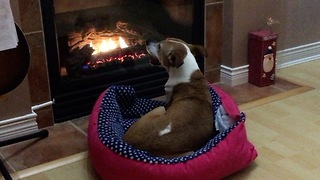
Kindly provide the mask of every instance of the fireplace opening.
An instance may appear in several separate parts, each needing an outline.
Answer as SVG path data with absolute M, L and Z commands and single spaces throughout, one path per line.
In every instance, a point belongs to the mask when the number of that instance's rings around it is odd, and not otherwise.
M 58 34 L 58 40 L 59 48 L 60 56 L 60 69 L 61 67 L 60 76 L 68 76 L 72 78 L 77 78 L 106 71 L 112 74 L 116 73 L 119 71 L 123 70 L 127 71 L 133 68 L 142 70 L 149 67 L 148 61 L 150 57 L 146 51 L 144 43 L 146 38 L 150 37 L 157 38 L 165 38 L 156 31 L 142 24 L 136 24 L 133 22 L 125 22 L 120 20 L 116 22 L 114 27 L 110 27 L 104 26 L 99 29 L 92 22 L 88 22 L 77 31 L 75 27 L 73 31 L 65 32 L 61 35 Z
M 116 1 L 108 0 L 87 1 L 83 0 L 72 1 L 56 0 L 40 0 L 43 20 L 51 95 L 54 100 L 53 110 L 55 122 L 60 122 L 90 114 L 95 101 L 100 94 L 111 85 L 118 84 L 131 85 L 136 91 L 137 97 L 152 98 L 164 95 L 164 85 L 167 79 L 167 74 L 163 68 L 149 65 L 150 57 L 146 51 L 144 43 L 149 38 L 162 39 L 168 37 L 174 37 L 182 39 L 190 43 L 203 44 L 204 38 L 204 0 L 120 0 Z M 197 57 L 199 66 L 203 71 L 203 58 Z

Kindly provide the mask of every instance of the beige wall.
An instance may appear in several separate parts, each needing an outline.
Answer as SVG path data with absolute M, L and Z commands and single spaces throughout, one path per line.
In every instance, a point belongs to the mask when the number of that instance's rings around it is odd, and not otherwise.
M 279 31 L 282 35 L 278 38 L 283 42 L 279 43 L 279 49 L 281 50 L 293 47 L 311 43 L 320 41 L 320 23 L 319 16 L 320 0 L 290 0 L 292 1 L 287 1 L 283 4 L 285 11 L 284 11 L 281 19 L 279 20 L 283 22 L 279 27 Z
M 312 0 L 225 0 L 223 7 L 223 19 L 222 64 L 231 67 L 236 67 L 248 64 L 247 63 L 247 52 L 248 32 L 257 30 L 264 26 L 267 18 L 271 17 L 281 22 L 280 24 L 274 25 L 272 29 L 275 32 L 279 34 L 278 43 L 278 50 L 282 50 L 307 44 L 320 41 L 320 22 L 318 18 L 317 12 L 320 6 L 320 1 Z

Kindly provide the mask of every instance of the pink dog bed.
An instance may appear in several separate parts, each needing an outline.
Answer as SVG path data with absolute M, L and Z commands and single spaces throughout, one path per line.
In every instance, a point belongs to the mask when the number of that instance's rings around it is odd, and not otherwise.
M 100 95 L 93 109 L 90 119 L 88 130 L 88 138 L 89 152 L 92 163 L 96 171 L 102 179 L 118 179 L 122 180 L 149 179 L 155 180 L 160 179 L 189 180 L 202 179 L 200 180 L 213 179 L 220 179 L 247 167 L 257 156 L 256 148 L 248 141 L 245 126 L 245 114 L 241 113 L 233 99 L 223 91 L 214 85 L 210 85 L 213 105 L 213 113 L 216 114 L 217 108 L 222 104 L 226 110 L 237 122 L 228 129 L 220 133 L 214 137 L 202 148 L 190 155 L 176 158 L 169 159 L 152 156 L 147 152 L 134 148 L 122 141 L 122 137 L 125 132 L 141 115 L 146 113 L 156 107 L 164 105 L 164 102 L 146 99 L 137 98 L 133 89 L 129 86 L 112 86 Z

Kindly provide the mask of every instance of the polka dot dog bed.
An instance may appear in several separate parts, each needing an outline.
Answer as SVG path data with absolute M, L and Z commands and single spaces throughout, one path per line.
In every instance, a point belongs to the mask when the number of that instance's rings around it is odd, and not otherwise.
M 253 145 L 247 139 L 245 125 L 245 115 L 240 112 L 236 104 L 230 96 L 214 85 L 210 85 L 213 105 L 213 113 L 215 114 L 218 106 L 222 104 L 226 110 L 237 122 L 232 126 L 214 137 L 202 148 L 190 155 L 169 159 L 152 156 L 147 152 L 133 148 L 122 140 L 122 136 L 130 126 L 133 123 L 143 114 L 159 106 L 164 105 L 164 102 L 154 100 L 137 98 L 132 87 L 119 85 L 112 86 L 100 95 L 93 109 L 90 119 L 88 130 L 88 138 L 89 152 L 93 166 L 102 179 L 118 179 L 123 180 L 128 179 L 132 180 L 137 179 L 172 179 L 176 180 L 199 179 L 203 180 L 208 179 L 219 179 L 227 176 L 246 167 L 257 157 L 257 153 Z

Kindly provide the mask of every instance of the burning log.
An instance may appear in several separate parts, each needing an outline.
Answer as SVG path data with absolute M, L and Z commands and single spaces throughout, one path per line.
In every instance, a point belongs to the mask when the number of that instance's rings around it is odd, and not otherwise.
M 82 76 L 83 72 L 83 66 L 87 64 L 88 60 L 89 61 L 94 50 L 89 46 L 91 45 L 85 45 L 84 47 L 80 49 L 78 48 L 73 50 L 69 58 L 66 59 L 66 69 L 70 77 L 78 77 Z
M 98 31 L 96 28 L 92 27 L 85 29 L 84 29 L 80 32 L 76 32 L 74 31 L 68 34 L 68 44 L 70 51 L 71 52 L 77 48 L 81 49 L 86 45 L 91 43 L 94 47 L 97 47 L 100 42 L 101 44 L 101 41 L 118 37 L 123 37 L 127 40 L 129 45 L 135 45 L 140 44 L 140 45 L 144 44 L 146 35 L 147 36 L 162 37 L 161 35 L 154 30 L 147 27 L 129 23 L 127 22 L 118 21 L 116 24 L 116 29 L 112 31 L 108 30 L 102 30 Z
M 69 51 L 71 52 L 77 48 L 82 49 L 85 45 L 90 44 L 91 44 L 95 47 L 104 40 L 112 39 L 118 37 L 124 37 L 127 39 L 131 39 L 129 40 L 133 41 L 128 44 L 135 44 L 134 40 L 135 41 L 137 41 L 141 38 L 138 36 L 136 36 L 120 30 L 119 29 L 113 30 L 115 31 L 106 30 L 96 31 L 98 30 L 93 27 L 91 28 L 82 30 L 81 32 L 76 32 L 74 31 L 68 34 L 68 41 Z
M 107 59 L 113 57 L 121 57 L 127 55 L 138 53 L 146 53 L 145 47 L 140 45 L 135 45 L 137 46 L 130 46 L 132 47 L 122 49 L 120 48 L 110 51 L 106 52 L 102 52 L 98 54 L 94 55 L 92 55 L 91 60 L 100 59 Z
M 157 34 L 157 32 L 142 26 L 133 24 L 126 22 L 118 21 L 116 24 L 117 29 L 112 31 L 108 30 L 98 30 L 93 27 L 91 27 L 84 29 L 80 32 L 70 32 L 68 38 L 68 44 L 70 57 L 66 59 L 66 69 L 70 77 L 79 77 L 87 73 L 91 73 L 96 70 L 115 69 L 115 67 L 121 67 L 126 68 L 135 66 L 136 60 L 145 57 L 147 53 L 144 44 L 144 37 L 149 34 Z

